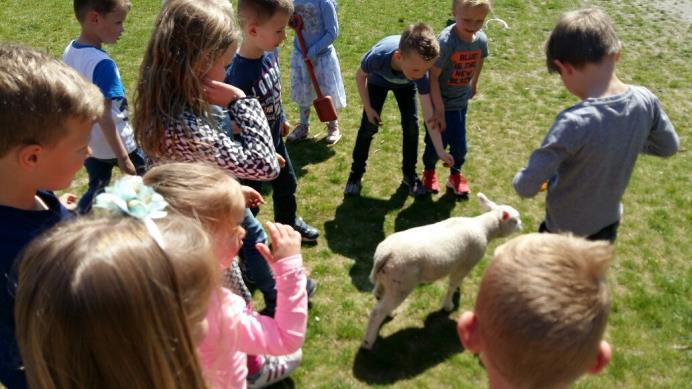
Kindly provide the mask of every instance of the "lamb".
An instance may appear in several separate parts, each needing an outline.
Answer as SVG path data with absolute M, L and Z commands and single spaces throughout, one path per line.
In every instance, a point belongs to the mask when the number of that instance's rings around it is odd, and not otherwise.
M 437 280 L 449 274 L 448 290 L 442 302 L 442 308 L 451 313 L 454 307 L 452 300 L 454 293 L 467 273 L 483 258 L 488 242 L 493 238 L 506 236 L 521 229 L 521 221 L 518 211 L 507 205 L 497 205 L 481 193 L 476 196 L 487 212 L 475 217 L 453 217 L 437 223 L 413 228 L 395 233 L 389 236 L 376 247 L 370 279 L 375 286 L 373 292 L 377 301 L 370 315 L 363 342 L 361 348 L 371 349 L 377 337 L 381 323 L 395 308 L 399 306 L 418 284 Z

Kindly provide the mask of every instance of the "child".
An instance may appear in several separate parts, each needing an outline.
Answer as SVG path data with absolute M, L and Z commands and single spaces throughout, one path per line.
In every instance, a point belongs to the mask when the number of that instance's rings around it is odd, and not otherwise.
M 466 117 L 468 101 L 476 95 L 478 81 L 488 49 L 486 35 L 480 30 L 490 9 L 490 0 L 452 0 L 452 7 L 455 23 L 443 30 L 439 36 L 440 55 L 431 71 L 431 94 L 435 108 L 436 119 L 440 125 L 442 144 L 442 150 L 435 147 L 429 128 L 425 138 L 423 185 L 427 192 L 438 193 L 439 187 L 435 170 L 438 154 L 444 157 L 444 148 L 449 146 L 453 162 L 450 166 L 450 175 L 446 185 L 458 196 L 468 195 L 469 189 L 467 180 L 460 172 L 467 152 L 466 129 Z
M 615 64 L 619 60 L 621 44 L 614 31 L 610 18 L 601 10 L 592 8 L 568 12 L 561 16 L 546 45 L 547 65 L 549 72 L 558 72 L 567 90 L 583 101 L 560 113 L 539 148 L 532 153 L 526 166 L 517 173 L 513 182 L 514 188 L 521 197 L 533 197 L 539 190 L 543 182 L 549 179 L 545 221 L 541 224 L 540 231 L 567 232 L 593 239 L 615 241 L 622 211 L 620 202 L 640 152 L 663 157 L 673 155 L 679 147 L 679 139 L 668 117 L 661 107 L 657 97 L 644 87 L 624 84 L 615 74 Z
M 610 301 L 605 275 L 606 269 L 612 256 L 612 246 L 604 242 L 591 242 L 570 235 L 538 234 L 533 233 L 515 238 L 496 249 L 494 257 L 482 277 L 474 311 L 463 313 L 458 322 L 457 331 L 465 349 L 478 355 L 488 374 L 488 388 L 567 388 L 584 373 L 597 374 L 607 366 L 611 357 L 610 345 L 602 340 L 608 317 Z
M 238 14 L 243 33 L 243 40 L 226 74 L 225 82 L 239 87 L 249 96 L 254 96 L 260 101 L 270 126 L 276 152 L 282 157 L 284 164 L 277 178 L 271 181 L 273 192 L 274 218 L 276 222 L 290 225 L 301 234 L 303 242 L 316 243 L 320 231 L 305 223 L 302 218 L 296 216 L 297 206 L 296 194 L 297 180 L 290 158 L 282 137 L 288 133 L 289 124 L 286 120 L 281 101 L 280 72 L 277 47 L 285 38 L 285 30 L 290 16 L 293 12 L 292 0 L 238 0 Z M 260 182 L 248 181 L 244 183 L 260 191 L 262 186 Z M 237 117 L 231 112 L 233 121 Z
M 58 227 L 29 247 L 22 260 L 17 298 L 17 336 L 31 388 L 200 388 L 208 388 L 196 353 L 194 340 L 204 335 L 202 323 L 218 280 L 218 272 L 208 237 L 194 220 L 173 214 L 155 220 L 152 227 L 133 217 L 116 216 L 100 218 L 83 217 Z
M 312 62 L 315 68 L 315 74 L 324 95 L 331 96 L 337 110 L 343 109 L 346 105 L 346 97 L 339 62 L 333 44 L 339 33 L 339 27 L 336 12 L 336 0 L 294 0 L 295 15 L 301 16 L 303 24 L 302 34 L 308 50 L 308 57 Z M 290 62 L 291 82 L 291 98 L 299 105 L 300 115 L 300 122 L 286 139 L 289 142 L 306 138 L 309 131 L 309 119 L 312 103 L 316 96 L 303 57 L 296 35 Z M 327 144 L 334 145 L 340 140 L 341 134 L 337 120 L 327 123 L 327 135 L 325 139 Z
M 356 75 L 356 80 L 363 107 L 363 113 L 353 152 L 353 161 L 350 174 L 344 190 L 345 195 L 359 195 L 361 188 L 361 180 L 365 171 L 370 145 L 380 125 L 380 115 L 389 90 L 393 92 L 400 110 L 403 135 L 402 159 L 403 183 L 408 186 L 410 195 L 417 196 L 424 194 L 424 189 L 416 173 L 416 164 L 418 149 L 418 121 L 415 95 L 417 88 L 420 95 L 424 118 L 429 125 L 436 128 L 436 124 L 432 122 L 434 113 L 430 99 L 428 73 L 439 53 L 439 46 L 431 28 L 422 22 L 407 27 L 400 36 L 388 36 L 379 41 L 364 55 Z
M 14 304 L 14 290 L 16 286 L 15 261 L 18 254 L 31 240 L 70 215 L 61 202 L 51 191 L 66 188 L 89 154 L 88 144 L 92 125 L 103 113 L 103 97 L 97 88 L 63 63 L 44 53 L 25 48 L 0 44 L 0 137 L 0 182 L 5 183 L 0 190 L 0 317 L 0 382 L 9 389 L 28 387 L 15 339 Z
M 158 16 L 142 62 L 135 102 L 135 135 L 147 154 L 153 161 L 208 162 L 223 168 L 235 177 L 262 180 L 274 179 L 279 173 L 279 165 L 265 116 L 258 101 L 253 98 L 247 98 L 242 90 L 222 82 L 225 70 L 235 51 L 237 37 L 232 9 L 229 2 L 224 0 L 182 0 L 165 2 Z M 247 210 L 243 226 L 247 232 L 242 250 L 246 273 L 263 293 L 268 315 L 272 316 L 276 301 L 275 283 L 269 267 L 255 247 L 256 243 L 266 241 L 266 234 L 252 213 Z M 222 127 L 221 118 L 213 115 L 210 103 L 225 107 L 234 115 L 239 129 L 238 140 L 226 133 Z
M 216 312 L 209 317 L 210 336 L 199 349 L 202 362 L 215 387 L 223 388 L 244 386 L 245 376 L 251 387 L 263 386 L 286 378 L 300 364 L 301 354 L 299 349 L 305 329 L 307 308 L 304 285 L 306 280 L 301 267 L 298 233 L 292 232 L 296 257 L 283 259 L 272 264 L 278 281 L 279 299 L 275 320 L 258 317 L 248 305 L 248 301 L 228 293 L 227 289 L 222 289 L 222 301 L 216 301 L 226 307 L 221 316 Z M 222 269 L 231 265 L 240 247 L 244 232 L 240 224 L 244 216 L 245 204 L 240 185 L 218 168 L 200 164 L 174 163 L 153 167 L 144 177 L 144 181 L 162 195 L 176 213 L 196 217 L 211 235 L 214 249 Z M 268 353 L 281 356 L 247 356 L 247 364 L 245 353 Z M 279 250 L 279 244 L 290 243 L 273 239 L 274 249 Z M 289 228 L 270 225 L 270 231 Z M 274 255 L 278 259 L 288 255 L 275 251 Z M 226 340 L 231 343 L 221 347 L 219 341 Z M 292 335 L 286 331 L 295 331 Z
M 86 78 L 96 84 L 106 98 L 106 108 L 102 117 L 93 127 L 90 144 L 91 156 L 84 162 L 89 178 L 88 188 L 79 201 L 77 208 L 80 213 L 90 212 L 93 196 L 101 191 L 110 181 L 113 167 L 117 165 L 124 174 L 143 174 L 145 167 L 144 153 L 135 143 L 133 131 L 129 123 L 127 100 L 118 69 L 114 62 L 102 48 L 103 44 L 115 44 L 124 31 L 123 25 L 130 8 L 130 0 L 74 0 L 74 13 L 81 26 L 80 36 L 68 44 L 63 53 L 63 61 L 76 70 Z

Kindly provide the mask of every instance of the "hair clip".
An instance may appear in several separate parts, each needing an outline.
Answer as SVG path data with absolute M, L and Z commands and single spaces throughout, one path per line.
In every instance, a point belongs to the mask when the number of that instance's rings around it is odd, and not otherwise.
M 95 200 L 94 207 L 103 209 L 111 213 L 122 214 L 142 220 L 145 224 L 149 233 L 159 246 L 163 248 L 163 239 L 160 231 L 152 219 L 164 218 L 167 214 L 165 210 L 168 204 L 161 195 L 155 192 L 153 188 L 144 184 L 141 177 L 125 175 L 112 185 L 105 188 L 105 192 L 96 196 Z

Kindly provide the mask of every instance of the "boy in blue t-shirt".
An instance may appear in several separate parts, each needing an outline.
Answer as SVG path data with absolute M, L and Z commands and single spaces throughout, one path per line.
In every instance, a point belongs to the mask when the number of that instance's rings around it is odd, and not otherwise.
M 424 194 L 424 189 L 416 173 L 416 166 L 418 151 L 418 135 L 419 131 L 416 102 L 416 91 L 420 94 L 424 117 L 431 127 L 435 127 L 432 104 L 429 94 L 430 89 L 428 73 L 439 53 L 439 46 L 431 28 L 422 22 L 407 27 L 400 36 L 388 36 L 376 43 L 363 57 L 356 75 L 356 82 L 363 106 L 363 113 L 353 152 L 353 161 L 350 174 L 344 190 L 345 195 L 358 195 L 361 190 L 361 180 L 364 173 L 371 143 L 380 125 L 380 115 L 389 90 L 393 92 L 400 110 L 403 135 L 402 160 L 403 183 L 408 186 L 410 195 L 417 196 Z
M 0 190 L 0 302 L 0 382 L 9 389 L 26 388 L 27 384 L 14 333 L 14 296 L 18 255 L 31 240 L 70 215 L 61 202 L 51 191 L 66 188 L 89 154 L 88 144 L 92 125 L 103 113 L 103 97 L 99 90 L 66 65 L 44 53 L 21 47 L 0 45 L 0 108 L 0 182 L 6 183 Z
M 439 189 L 435 169 L 438 156 L 444 153 L 444 148 L 449 146 L 453 161 L 450 167 L 450 175 L 446 185 L 457 195 L 463 196 L 469 193 L 468 183 L 460 170 L 464 162 L 467 151 L 466 130 L 466 117 L 468 102 L 476 93 L 478 80 L 485 58 L 488 54 L 487 36 L 480 30 L 490 9 L 490 0 L 453 0 L 451 8 L 456 22 L 444 29 L 439 36 L 440 56 L 431 70 L 431 94 L 435 108 L 436 118 L 440 126 L 442 142 L 442 149 L 437 149 L 431 136 L 438 135 L 427 131 L 425 139 L 425 150 L 423 156 L 424 167 L 423 182 L 427 192 L 437 193 Z
M 118 69 L 115 63 L 102 49 L 103 44 L 115 44 L 124 30 L 123 25 L 130 8 L 130 0 L 74 0 L 75 15 L 80 24 L 81 29 L 80 36 L 68 44 L 63 53 L 63 61 L 76 70 L 86 78 L 96 84 L 106 98 L 106 109 L 103 116 L 93 127 L 90 145 L 93 154 L 84 162 L 89 178 L 88 188 L 79 201 L 78 208 L 79 213 L 86 213 L 90 211 L 93 197 L 104 189 L 110 182 L 113 167 L 117 165 L 124 174 L 143 174 L 146 166 L 144 154 L 135 142 L 133 129 L 130 125 L 127 100 Z
M 285 30 L 293 10 L 292 2 L 287 0 L 282 1 L 264 2 L 242 1 L 238 2 L 238 13 L 243 31 L 243 39 L 240 47 L 227 70 L 225 82 L 241 89 L 249 96 L 256 97 L 262 106 L 270 127 L 276 151 L 283 165 L 277 178 L 271 181 L 275 221 L 291 226 L 300 233 L 303 242 L 315 243 L 320 232 L 315 228 L 306 224 L 302 218 L 296 216 L 297 206 L 296 194 L 297 180 L 290 158 L 282 137 L 288 134 L 289 128 L 281 102 L 280 72 L 277 47 L 286 37 Z M 243 181 L 260 192 L 262 183 L 255 181 Z

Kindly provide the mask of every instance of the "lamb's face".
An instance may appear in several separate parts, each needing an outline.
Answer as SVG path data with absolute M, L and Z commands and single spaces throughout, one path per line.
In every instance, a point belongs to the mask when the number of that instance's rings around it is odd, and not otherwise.
M 505 205 L 500 205 L 495 207 L 501 214 L 501 219 L 499 232 L 501 237 L 507 236 L 522 229 L 522 226 L 519 212 L 511 206 Z

